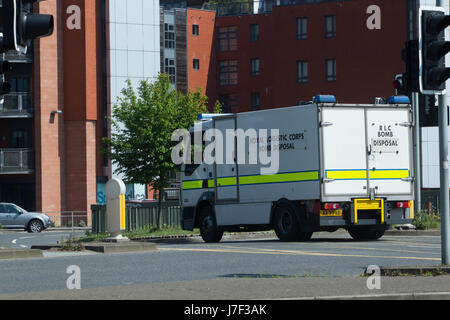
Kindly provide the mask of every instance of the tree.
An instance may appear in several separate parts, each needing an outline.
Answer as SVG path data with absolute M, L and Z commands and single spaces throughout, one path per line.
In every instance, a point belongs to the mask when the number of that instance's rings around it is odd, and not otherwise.
M 154 190 L 158 190 L 158 211 L 157 226 L 161 229 L 161 216 L 163 189 L 169 186 L 169 174 L 179 169 L 171 160 L 171 152 L 176 143 L 171 140 L 172 133 L 177 129 L 189 129 L 194 123 L 199 113 L 207 112 L 207 97 L 202 94 L 200 90 L 193 92 L 189 92 L 185 95 L 172 88 L 169 76 L 161 73 L 152 84 L 145 80 L 141 81 L 136 95 L 130 81 L 127 81 L 127 87 L 122 90 L 122 96 L 118 98 L 119 104 L 113 107 L 111 125 L 115 128 L 110 139 L 104 137 L 105 147 L 104 151 L 118 167 L 114 173 L 122 174 L 127 182 L 140 184 L 151 185 Z

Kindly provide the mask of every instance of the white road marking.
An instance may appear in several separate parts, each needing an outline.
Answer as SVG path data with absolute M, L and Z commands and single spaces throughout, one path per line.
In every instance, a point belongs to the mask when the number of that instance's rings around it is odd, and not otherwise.
M 16 244 L 18 239 L 15 239 L 11 241 L 13 242 L 11 243 Z

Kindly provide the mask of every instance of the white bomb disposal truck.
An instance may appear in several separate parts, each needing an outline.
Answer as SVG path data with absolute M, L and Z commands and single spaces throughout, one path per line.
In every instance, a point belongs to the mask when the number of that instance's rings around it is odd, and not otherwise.
M 226 135 L 226 130 L 239 128 L 245 131 L 267 129 L 267 138 L 248 136 L 245 140 L 245 149 L 237 147 L 238 139 L 223 144 L 223 150 L 216 149 L 214 154 L 228 156 L 232 161 L 183 165 L 181 198 L 182 214 L 182 228 L 187 231 L 198 227 L 205 242 L 219 242 L 224 231 L 274 230 L 281 241 L 300 241 L 310 239 L 313 233 L 322 231 L 333 232 L 340 228 L 346 229 L 355 240 L 377 240 L 391 225 L 410 223 L 413 219 L 414 180 L 412 146 L 412 113 L 408 97 L 391 97 L 387 104 L 338 104 L 333 96 L 316 96 L 312 102 L 304 105 L 244 113 L 212 116 L 202 123 L 200 135 L 213 128 Z M 277 172 L 263 173 L 261 169 L 269 166 L 258 163 L 240 163 L 236 160 L 245 153 L 249 156 L 249 151 L 255 142 L 259 151 L 277 149 L 279 155 Z M 278 135 L 273 135 L 271 129 L 279 129 Z M 218 139 L 211 139 L 211 143 L 217 143 Z

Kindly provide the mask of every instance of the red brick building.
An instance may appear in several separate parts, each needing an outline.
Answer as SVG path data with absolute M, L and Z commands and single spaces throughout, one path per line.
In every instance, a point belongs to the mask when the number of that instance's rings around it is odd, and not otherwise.
M 98 202 L 98 191 L 111 176 L 111 165 L 101 152 L 103 137 L 108 136 L 109 126 L 107 117 L 126 80 L 130 78 L 134 85 L 140 80 L 156 76 L 159 71 L 159 2 L 149 2 L 94 0 L 46 0 L 35 5 L 34 12 L 53 14 L 55 23 L 53 35 L 37 40 L 26 55 L 8 52 L 5 58 L 14 64 L 13 71 L 7 74 L 6 80 L 12 84 L 12 92 L 6 96 L 0 106 L 0 202 L 12 202 L 26 209 L 54 213 L 80 211 L 90 213 L 90 205 Z
M 214 38 L 216 73 L 211 75 L 207 88 L 211 100 L 220 99 L 227 107 L 227 111 L 236 112 L 295 105 L 300 101 L 310 101 L 315 94 L 334 94 L 340 102 L 351 103 L 373 102 L 375 97 L 386 97 L 393 94 L 392 83 L 395 74 L 404 72 L 404 65 L 401 59 L 401 50 L 407 38 L 408 18 L 408 8 L 413 2 L 406 0 L 395 1 L 385 0 L 357 0 L 353 1 L 322 1 L 293 5 L 253 8 L 258 14 L 236 14 L 236 8 L 227 17 L 227 11 L 222 8 L 223 16 L 216 17 L 216 34 Z

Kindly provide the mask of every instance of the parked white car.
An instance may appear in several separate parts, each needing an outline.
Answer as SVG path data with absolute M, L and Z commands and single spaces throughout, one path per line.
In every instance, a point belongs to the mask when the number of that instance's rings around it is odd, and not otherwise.
M 17 228 L 24 229 L 31 233 L 38 233 L 46 229 L 50 226 L 51 222 L 50 218 L 46 214 L 34 212 L 28 212 L 25 210 L 14 204 L 8 203 L 0 203 L 0 224 L 5 228 Z

